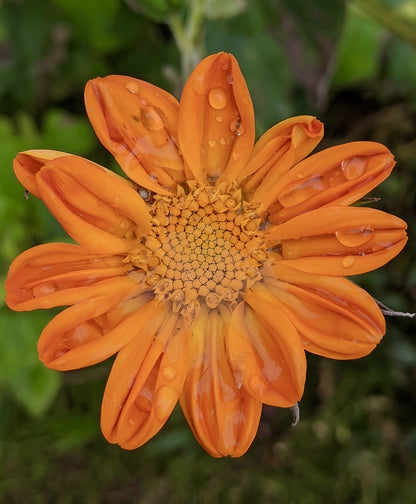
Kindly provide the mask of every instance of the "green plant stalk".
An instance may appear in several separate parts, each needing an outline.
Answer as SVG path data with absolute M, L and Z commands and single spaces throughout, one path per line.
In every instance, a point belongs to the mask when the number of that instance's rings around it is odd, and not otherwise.
M 416 32 L 415 25 L 407 20 L 402 16 L 398 14 L 391 8 L 386 5 L 382 2 L 377 0 L 351 0 L 352 4 L 384 26 L 399 37 L 416 48 Z
M 205 51 L 203 42 L 204 34 L 204 12 L 205 0 L 191 0 L 189 3 L 189 11 L 185 19 L 179 14 L 175 13 L 169 16 L 168 22 L 181 55 L 181 74 L 182 84 L 184 84 L 195 66 L 202 60 Z

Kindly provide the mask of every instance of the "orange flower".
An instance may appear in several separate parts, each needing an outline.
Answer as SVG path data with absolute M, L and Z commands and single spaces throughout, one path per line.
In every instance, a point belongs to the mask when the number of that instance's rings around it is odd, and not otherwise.
M 235 58 L 222 52 L 204 59 L 193 72 L 184 89 L 180 104 L 168 93 L 148 83 L 130 77 L 112 76 L 90 80 L 85 89 L 86 110 L 98 137 L 133 182 L 129 182 L 91 161 L 62 152 L 35 150 L 19 153 L 14 162 L 15 174 L 28 191 L 41 198 L 69 234 L 80 245 L 55 243 L 37 246 L 21 254 L 11 265 L 6 285 L 8 306 L 16 311 L 69 305 L 46 326 L 39 339 L 39 358 L 49 367 L 64 371 L 92 365 L 117 353 L 103 398 L 101 424 L 104 435 L 111 442 L 131 450 L 143 444 L 160 430 L 178 401 L 198 441 L 212 456 L 240 456 L 248 449 L 256 433 L 263 403 L 280 407 L 293 407 L 302 396 L 306 370 L 305 350 L 335 359 L 359 358 L 371 352 L 385 333 L 384 316 L 371 296 L 343 276 L 361 273 L 380 267 L 399 253 L 406 241 L 405 221 L 376 209 L 350 206 L 385 179 L 394 167 L 393 155 L 382 145 L 371 142 L 355 142 L 330 148 L 306 158 L 323 137 L 323 124 L 311 116 L 292 117 L 271 128 L 254 144 L 254 116 L 251 98 Z

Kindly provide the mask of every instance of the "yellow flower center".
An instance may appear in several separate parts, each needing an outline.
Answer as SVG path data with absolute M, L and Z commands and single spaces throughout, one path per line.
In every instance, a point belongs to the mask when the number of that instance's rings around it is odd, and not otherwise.
M 188 321 L 192 321 L 198 313 L 202 302 L 212 310 L 224 302 L 234 306 L 238 301 L 240 295 L 256 281 L 261 279 L 260 268 L 267 257 L 259 213 L 261 205 L 244 202 L 241 191 L 236 185 L 203 186 L 188 182 L 189 192 L 180 186 L 176 196 L 155 195 L 153 204 L 150 209 L 152 228 L 151 232 L 127 258 L 135 269 L 145 271 L 145 281 L 159 299 L 172 301 L 172 311 L 181 313 Z

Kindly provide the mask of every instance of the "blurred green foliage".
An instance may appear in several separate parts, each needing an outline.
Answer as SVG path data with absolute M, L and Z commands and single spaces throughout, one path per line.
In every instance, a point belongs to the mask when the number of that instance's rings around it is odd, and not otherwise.
M 202 55 L 222 50 L 233 52 L 238 59 L 255 103 L 257 135 L 280 120 L 295 114 L 313 113 L 325 122 L 327 132 L 321 148 L 350 140 L 373 140 L 387 144 L 399 162 L 392 176 L 372 196 L 382 199 L 373 205 L 407 219 L 411 237 L 415 225 L 416 139 L 416 0 L 315 0 L 228 0 L 3 0 L 0 4 L 0 268 L 3 280 L 9 264 L 20 251 L 39 243 L 68 240 L 52 216 L 34 196 L 25 199 L 23 189 L 14 178 L 11 161 L 18 151 L 40 147 L 73 152 L 114 168 L 114 162 L 96 140 L 84 114 L 82 91 L 87 79 L 116 72 L 145 79 L 178 95 L 191 63 Z M 265 408 L 257 439 L 248 454 L 240 460 L 213 460 L 198 447 L 178 409 L 160 434 L 144 448 L 128 453 L 106 443 L 99 432 L 98 420 L 101 396 L 110 366 L 109 362 L 84 370 L 59 374 L 44 368 L 37 360 L 36 339 L 53 312 L 11 313 L 2 302 L 0 312 L 0 501 L 10 504 L 23 502 L 65 504 L 187 502 L 338 504 L 412 503 L 416 494 L 416 426 L 413 414 L 415 407 L 416 354 L 414 322 L 408 319 L 389 319 L 386 339 L 371 356 L 356 362 L 335 362 L 309 356 L 308 380 L 301 408 L 301 423 L 293 430 L 289 411 Z M 399 311 L 415 311 L 416 269 L 413 239 L 403 253 L 385 268 L 355 279 L 384 303 Z

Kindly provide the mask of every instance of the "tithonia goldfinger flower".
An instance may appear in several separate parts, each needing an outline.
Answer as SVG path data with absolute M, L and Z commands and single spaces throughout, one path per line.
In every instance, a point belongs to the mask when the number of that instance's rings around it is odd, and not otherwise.
M 101 427 L 106 439 L 127 449 L 139 448 L 160 430 L 178 402 L 197 440 L 211 456 L 241 456 L 250 447 L 258 427 L 262 403 L 279 407 L 293 407 L 303 395 L 306 367 L 305 351 L 336 359 L 360 358 L 373 350 L 385 332 L 384 316 L 371 296 L 345 277 L 379 268 L 399 253 L 406 243 L 406 222 L 380 210 L 352 205 L 385 179 L 395 165 L 392 154 L 382 145 L 372 142 L 354 142 L 330 148 L 307 157 L 323 137 L 323 123 L 311 116 L 298 116 L 276 124 L 254 143 L 255 129 L 252 101 L 237 62 L 231 54 L 219 53 L 205 58 L 195 69 L 185 86 L 180 102 L 163 90 L 139 79 L 114 75 L 88 81 L 85 92 L 86 109 L 95 132 L 131 181 L 76 155 L 48 150 L 34 150 L 18 153 L 14 163 L 15 175 L 28 191 L 41 199 L 77 244 L 57 243 L 39 245 L 21 254 L 11 265 L 6 283 L 8 307 L 18 311 L 67 306 L 43 329 L 38 346 L 40 358 L 50 369 L 69 370 L 90 366 L 116 354 L 102 402 Z

